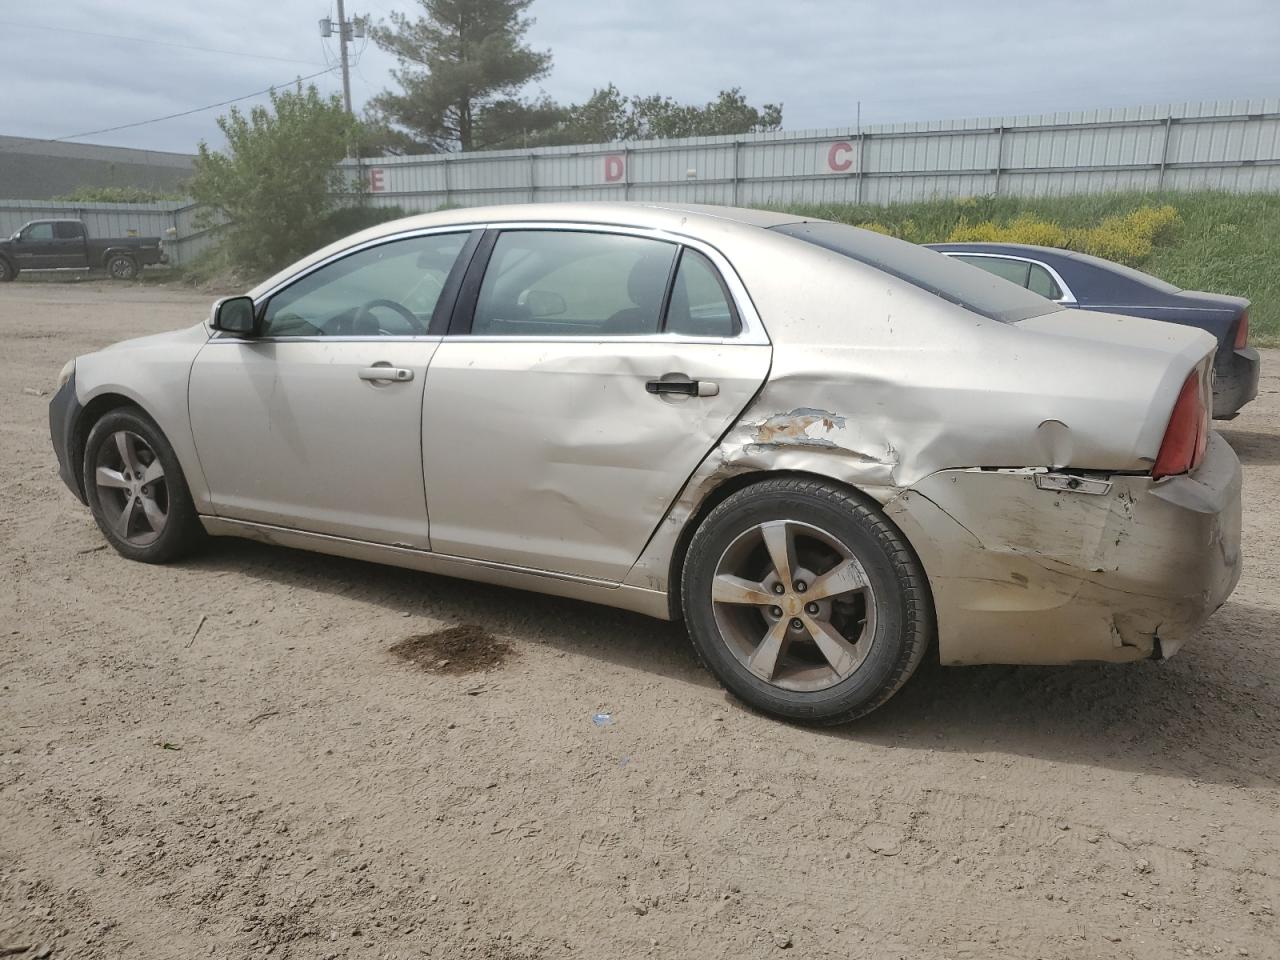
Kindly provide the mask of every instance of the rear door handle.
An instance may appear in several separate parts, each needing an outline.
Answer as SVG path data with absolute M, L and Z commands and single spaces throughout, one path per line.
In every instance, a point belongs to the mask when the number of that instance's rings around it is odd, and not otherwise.
M 681 373 L 669 373 L 658 379 L 646 381 L 646 392 L 657 395 L 671 395 L 695 397 L 706 397 L 717 396 L 719 392 L 719 385 L 712 381 L 702 381 L 694 380 Z
M 385 363 L 378 363 L 358 371 L 358 377 L 363 380 L 374 382 L 404 382 L 411 381 L 414 376 L 413 370 L 406 368 L 397 368 Z

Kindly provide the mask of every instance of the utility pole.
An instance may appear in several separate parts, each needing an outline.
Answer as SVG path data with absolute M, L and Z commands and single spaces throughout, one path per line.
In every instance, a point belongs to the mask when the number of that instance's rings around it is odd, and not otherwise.
M 357 17 L 349 21 L 345 17 L 344 0 L 336 0 L 337 10 L 337 22 L 327 17 L 319 21 L 321 36 L 327 38 L 332 36 L 336 30 L 339 40 L 344 106 L 348 114 L 352 113 L 350 82 L 349 59 L 347 45 L 353 38 L 363 38 L 365 34 L 365 25 L 363 20 Z

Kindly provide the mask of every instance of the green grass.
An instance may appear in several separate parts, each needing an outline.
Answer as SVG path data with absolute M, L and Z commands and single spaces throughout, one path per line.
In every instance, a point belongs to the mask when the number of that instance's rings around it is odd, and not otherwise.
M 1182 288 L 1243 296 L 1253 302 L 1250 311 L 1251 341 L 1264 345 L 1280 345 L 1280 194 L 1232 194 L 1219 192 L 1157 193 L 1153 194 L 1125 193 L 1046 198 L 984 197 L 888 205 L 805 205 L 785 207 L 791 212 L 856 224 L 878 222 L 896 235 L 918 242 L 942 242 L 962 220 L 971 224 L 990 219 L 1002 224 L 1026 213 L 1068 228 L 1094 226 L 1105 217 L 1126 214 L 1142 206 L 1173 205 L 1181 221 L 1138 267 Z

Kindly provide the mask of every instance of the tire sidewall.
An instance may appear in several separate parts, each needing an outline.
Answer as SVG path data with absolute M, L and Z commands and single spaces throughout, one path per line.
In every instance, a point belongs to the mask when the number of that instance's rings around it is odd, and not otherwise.
M 115 550 L 128 559 L 159 564 L 185 553 L 191 543 L 193 526 L 198 523 L 182 469 L 172 448 L 157 425 L 138 409 L 124 408 L 110 411 L 101 417 L 90 430 L 84 450 L 82 480 L 87 503 L 99 528 Z M 169 502 L 168 519 L 162 532 L 156 540 L 145 546 L 137 546 L 120 539 L 103 519 L 98 487 L 95 481 L 96 465 L 99 450 L 117 431 L 126 430 L 140 435 L 156 454 L 164 469 Z
M 904 589 L 883 538 L 885 521 L 869 522 L 869 510 L 846 510 L 836 503 L 803 493 L 747 489 L 719 505 L 696 532 L 685 566 L 682 588 L 685 617 L 694 646 L 712 672 L 736 695 L 762 710 L 801 721 L 831 722 L 857 715 L 865 705 L 877 703 L 910 654 L 905 640 L 909 614 Z M 876 603 L 876 627 L 870 651 L 856 673 L 826 690 L 810 692 L 791 691 L 770 684 L 751 673 L 735 656 L 721 637 L 710 598 L 715 569 L 723 552 L 741 533 L 764 521 L 785 519 L 814 525 L 843 543 L 855 556 L 866 572 Z

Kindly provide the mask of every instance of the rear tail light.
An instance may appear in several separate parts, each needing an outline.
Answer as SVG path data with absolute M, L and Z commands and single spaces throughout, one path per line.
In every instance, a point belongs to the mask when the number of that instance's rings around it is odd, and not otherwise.
M 1202 460 L 1208 441 L 1209 419 L 1200 372 L 1195 369 L 1184 383 L 1172 412 L 1152 473 L 1154 479 L 1190 472 L 1197 467 Z
M 1248 312 L 1246 308 L 1242 313 L 1237 327 L 1234 345 L 1234 349 L 1241 349 L 1247 346 L 1249 329 L 1249 323 Z

